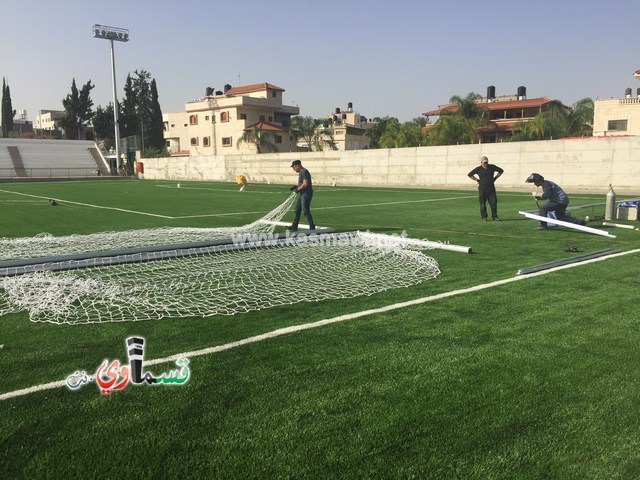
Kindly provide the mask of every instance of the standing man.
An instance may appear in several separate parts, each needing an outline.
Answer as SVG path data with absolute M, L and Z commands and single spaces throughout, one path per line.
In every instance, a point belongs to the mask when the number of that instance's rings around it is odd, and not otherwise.
M 290 191 L 295 191 L 299 194 L 294 212 L 294 219 L 292 225 L 287 229 L 291 231 L 297 231 L 301 212 L 306 217 L 310 230 L 315 230 L 315 225 L 310 210 L 310 206 L 313 195 L 312 180 L 310 172 L 303 167 L 300 160 L 294 160 L 291 165 L 293 169 L 298 175 L 298 181 L 297 185 L 290 187 Z
M 483 156 L 480 161 L 480 165 L 468 173 L 468 177 L 478 183 L 479 200 L 481 217 L 482 221 L 487 221 L 487 214 L 486 203 L 488 200 L 490 207 L 493 221 L 499 221 L 497 210 L 497 196 L 494 183 L 503 173 L 503 169 L 496 165 L 490 164 L 487 157 Z M 493 175 L 497 172 L 497 175 Z
M 536 192 L 531 192 L 536 200 L 548 200 L 548 202 L 539 207 L 539 215 L 546 218 L 549 212 L 554 212 L 557 220 L 564 221 L 584 226 L 586 222 L 578 220 L 566 213 L 569 202 L 569 198 L 562 188 L 554 182 L 547 180 L 541 175 L 533 172 L 526 180 L 527 183 L 533 183 L 538 187 L 542 187 L 543 190 L 542 195 L 537 195 Z M 541 230 L 547 230 L 547 223 L 541 221 L 536 229 Z

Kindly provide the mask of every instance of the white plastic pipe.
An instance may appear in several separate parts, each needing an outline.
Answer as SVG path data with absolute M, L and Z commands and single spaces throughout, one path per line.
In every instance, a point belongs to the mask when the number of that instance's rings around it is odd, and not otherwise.
M 396 238 L 399 243 L 420 247 L 427 249 L 439 249 L 458 252 L 461 253 L 471 253 L 472 249 L 470 247 L 454 245 L 431 241 L 410 238 L 398 236 L 390 236 L 390 238 Z M 367 232 L 359 232 L 359 235 L 365 237 L 368 235 L 380 235 Z
M 437 242 L 404 238 L 405 242 L 411 245 L 420 246 L 427 248 L 434 249 L 439 249 L 457 252 L 462 253 L 471 253 L 472 250 L 471 247 L 463 246 L 448 244 Z
M 603 222 L 602 225 L 605 226 L 615 227 L 629 229 L 638 229 L 632 225 L 628 225 L 615 223 L 607 222 Z
M 577 230 L 598 235 L 612 238 L 616 238 L 616 236 L 611 234 L 608 232 L 589 227 L 584 226 L 571 223 L 534 214 L 524 211 L 517 212 L 523 215 L 528 218 L 534 219 L 543 222 L 558 225 Z

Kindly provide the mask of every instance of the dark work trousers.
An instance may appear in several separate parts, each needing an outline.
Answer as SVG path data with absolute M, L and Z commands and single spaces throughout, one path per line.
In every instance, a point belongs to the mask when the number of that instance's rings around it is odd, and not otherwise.
M 310 229 L 314 229 L 315 225 L 310 210 L 310 206 L 313 195 L 313 192 L 304 191 L 299 194 L 295 208 L 294 213 L 294 219 L 291 227 L 297 228 L 300 218 L 303 213 L 307 220 Z
M 488 201 L 492 214 L 492 218 L 498 218 L 497 205 L 497 197 L 495 188 L 485 188 L 483 189 L 479 189 L 479 195 L 480 211 L 482 219 L 487 219 L 487 211 L 486 204 Z
M 569 214 L 566 211 L 568 205 L 549 202 L 540 206 L 539 211 L 539 215 L 546 218 L 549 212 L 554 212 L 557 220 L 565 221 L 570 223 L 581 224 L 585 224 L 573 217 Z M 540 226 L 547 226 L 545 222 L 540 222 Z

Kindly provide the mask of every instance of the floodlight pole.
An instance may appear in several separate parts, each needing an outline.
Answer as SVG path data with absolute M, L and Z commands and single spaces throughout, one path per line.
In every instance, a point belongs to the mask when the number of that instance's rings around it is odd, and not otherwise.
M 93 27 L 93 34 L 94 38 L 100 38 L 110 40 L 113 95 L 114 125 L 116 157 L 116 164 L 117 174 L 121 169 L 121 151 L 119 125 L 118 110 L 116 79 L 115 61 L 114 44 L 114 40 L 127 42 L 129 38 L 129 30 L 115 27 L 111 27 L 95 24 Z
M 120 139 L 119 124 L 117 96 L 116 77 L 115 63 L 114 44 L 113 40 L 111 38 L 110 42 L 111 48 L 111 57 L 112 77 L 114 113 L 114 127 L 115 137 L 116 159 L 116 165 L 117 173 L 119 173 L 121 169 L 121 152 Z

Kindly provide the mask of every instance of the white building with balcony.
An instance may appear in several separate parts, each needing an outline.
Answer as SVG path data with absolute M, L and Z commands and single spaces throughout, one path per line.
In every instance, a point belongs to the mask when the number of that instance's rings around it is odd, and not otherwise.
M 256 145 L 246 142 L 238 143 L 238 139 L 247 131 L 255 127 L 268 132 L 269 141 L 275 145 L 278 152 L 297 151 L 296 142 L 289 130 L 290 117 L 299 114 L 299 107 L 283 105 L 283 95 L 284 89 L 268 83 L 263 83 L 236 87 L 225 85 L 224 91 L 215 91 L 211 88 L 207 88 L 205 97 L 192 100 L 185 105 L 185 112 L 163 114 L 166 147 L 174 154 L 188 154 L 192 156 L 219 155 L 229 155 L 247 153 L 256 153 Z

